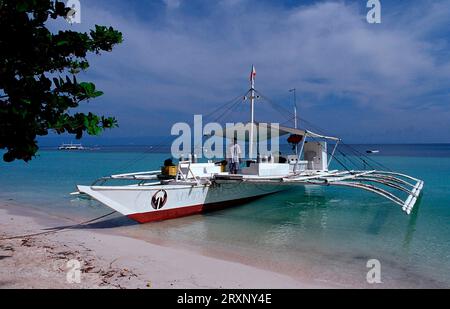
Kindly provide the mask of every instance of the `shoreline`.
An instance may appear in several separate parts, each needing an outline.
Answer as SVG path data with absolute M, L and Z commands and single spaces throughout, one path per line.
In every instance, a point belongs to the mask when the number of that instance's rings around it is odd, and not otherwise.
M 224 260 L 177 248 L 167 244 L 161 245 L 134 238 L 116 234 L 113 230 L 100 232 L 90 228 L 72 228 L 55 233 L 7 240 L 2 238 L 39 232 L 47 228 L 58 226 L 72 225 L 75 223 L 70 220 L 11 203 L 0 202 L 0 266 L 0 288 L 211 288 L 330 288 L 337 287 L 320 282 L 310 282 L 275 272 L 231 261 Z M 69 283 L 67 277 L 69 272 L 69 281 L 73 281 L 73 270 L 77 271 L 80 266 L 80 282 Z M 80 265 L 75 262 L 69 260 L 78 260 Z

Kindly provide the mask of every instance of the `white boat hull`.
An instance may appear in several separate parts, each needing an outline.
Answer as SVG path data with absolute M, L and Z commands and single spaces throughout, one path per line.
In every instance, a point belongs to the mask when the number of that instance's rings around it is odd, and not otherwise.
M 135 186 L 78 186 L 79 192 L 87 194 L 105 205 L 134 220 L 140 223 L 144 223 L 175 218 L 238 205 L 258 198 L 288 189 L 289 186 L 276 184 L 268 185 L 252 184 L 237 182 L 231 182 L 212 185 L 177 185 Z

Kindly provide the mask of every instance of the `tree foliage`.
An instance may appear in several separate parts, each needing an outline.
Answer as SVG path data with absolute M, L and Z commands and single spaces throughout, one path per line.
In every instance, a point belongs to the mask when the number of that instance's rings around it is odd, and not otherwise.
M 97 135 L 105 129 L 117 126 L 116 119 L 88 113 L 74 113 L 74 109 L 82 102 L 101 96 L 104 92 L 98 91 L 92 82 L 78 82 L 76 76 L 80 71 L 88 69 L 89 64 L 86 58 L 89 53 L 99 54 L 103 51 L 111 51 L 114 45 L 122 42 L 122 34 L 111 27 L 97 26 L 87 34 L 68 30 L 55 33 L 46 28 L 51 19 L 65 18 L 70 10 L 63 2 L 55 0 L 0 0 L 0 149 L 6 149 L 3 159 L 8 162 L 18 159 L 28 161 L 34 157 L 38 149 L 37 136 L 43 136 L 53 131 L 59 134 L 66 132 L 75 135 L 77 139 L 81 138 L 84 132 L 91 135 Z

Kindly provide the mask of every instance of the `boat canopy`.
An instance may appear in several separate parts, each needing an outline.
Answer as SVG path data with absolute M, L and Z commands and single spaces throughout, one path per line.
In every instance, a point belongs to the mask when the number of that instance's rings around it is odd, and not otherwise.
M 337 142 L 341 140 L 340 138 L 328 136 L 323 135 L 312 132 L 312 131 L 282 126 L 274 126 L 268 123 L 260 123 L 256 122 L 255 125 L 256 132 L 255 136 L 257 136 L 259 141 L 265 140 L 269 140 L 272 138 L 271 134 L 277 132 L 278 136 L 282 136 L 290 134 L 294 135 L 298 135 L 304 137 L 309 137 L 319 139 L 331 140 Z M 227 127 L 225 131 L 219 132 L 215 132 L 215 135 L 227 138 L 231 138 L 235 137 L 241 141 L 248 141 L 249 137 L 250 123 L 245 124 L 241 123 L 238 123 L 233 126 Z M 259 134 L 259 132 L 264 132 L 264 134 Z
M 342 139 L 335 137 L 334 137 L 318 134 L 308 130 L 304 130 L 293 128 L 286 127 L 282 126 L 279 126 L 279 136 L 290 134 L 300 135 L 303 136 L 321 139 L 331 140 L 335 141 L 339 141 Z

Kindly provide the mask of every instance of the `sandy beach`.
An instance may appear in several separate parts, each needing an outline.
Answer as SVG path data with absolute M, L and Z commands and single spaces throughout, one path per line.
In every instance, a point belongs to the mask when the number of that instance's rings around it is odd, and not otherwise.
M 153 244 L 145 241 L 113 234 L 115 231 L 107 232 L 90 229 L 68 229 L 55 233 L 11 239 L 5 238 L 42 232 L 51 227 L 70 225 L 75 223 L 66 219 L 49 215 L 36 210 L 16 205 L 3 203 L 0 208 L 0 288 L 319 288 L 324 286 L 318 284 L 300 281 L 299 279 L 237 263 L 209 257 L 175 248 Z M 79 281 L 74 274 L 79 270 Z

